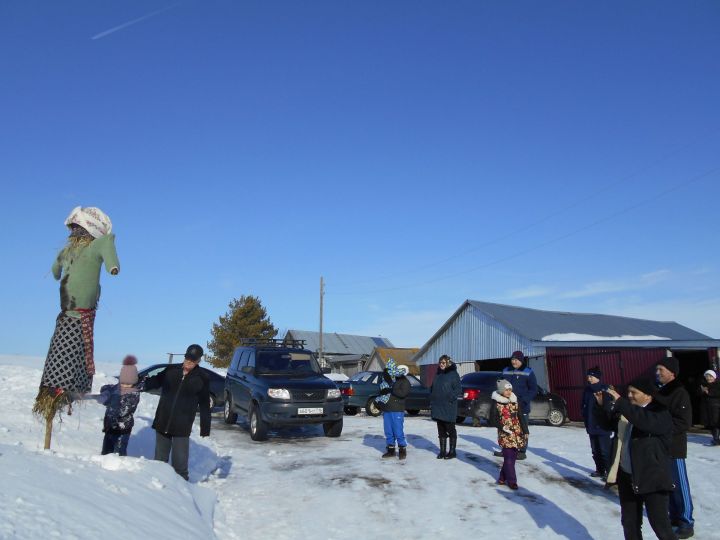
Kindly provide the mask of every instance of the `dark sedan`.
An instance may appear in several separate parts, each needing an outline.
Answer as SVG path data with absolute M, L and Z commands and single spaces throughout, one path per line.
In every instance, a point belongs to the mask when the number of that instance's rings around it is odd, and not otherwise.
M 458 400 L 458 422 L 463 422 L 466 417 L 470 417 L 487 421 L 492 401 L 491 395 L 496 389 L 496 384 L 498 380 L 503 378 L 502 372 L 476 372 L 467 374 L 461 378 L 463 397 Z M 554 426 L 561 426 L 567 421 L 568 415 L 566 402 L 562 397 L 538 387 L 538 393 L 532 402 L 529 420 L 543 421 Z
M 371 416 L 378 416 L 381 412 L 375 403 L 374 398 L 379 395 L 382 376 L 382 371 L 367 371 L 355 374 L 346 381 L 336 383 L 341 392 L 344 403 L 344 412 L 348 415 L 356 415 L 361 408 L 365 408 L 367 414 Z M 416 415 L 422 410 L 430 410 L 430 390 L 422 385 L 419 379 L 412 375 L 408 375 L 407 378 L 411 385 L 410 393 L 406 399 L 406 411 L 412 415 Z
M 211 410 L 215 407 L 224 405 L 224 395 L 225 377 L 213 371 L 199 366 L 195 369 L 200 369 L 207 374 L 210 384 L 210 406 Z M 138 376 L 140 380 L 148 376 L 154 376 L 172 364 L 155 364 L 138 372 Z M 149 393 L 160 395 L 161 388 L 150 390 Z

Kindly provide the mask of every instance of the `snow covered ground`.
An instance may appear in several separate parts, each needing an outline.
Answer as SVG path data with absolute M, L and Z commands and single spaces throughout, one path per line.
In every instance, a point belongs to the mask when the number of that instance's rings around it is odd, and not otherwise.
M 214 415 L 212 437 L 200 440 L 196 429 L 191 440 L 190 483 L 181 480 L 168 465 L 152 461 L 154 433 L 150 426 L 158 398 L 143 394 L 127 458 L 99 455 L 104 407 L 90 400 L 82 403 L 56 424 L 51 451 L 43 451 L 43 426 L 30 414 L 44 360 L 0 355 L 0 538 L 126 539 L 130 538 L 175 539 L 270 539 L 427 538 L 435 540 L 487 534 L 504 539 L 564 538 L 573 539 L 622 539 L 617 496 L 588 475 L 593 470 L 586 435 L 580 427 L 532 426 L 528 460 L 517 463 L 520 491 L 494 485 L 501 460 L 492 456 L 496 434 L 489 428 L 459 427 L 458 460 L 438 461 L 435 425 L 427 416 L 405 418 L 409 449 L 407 462 L 379 460 L 384 444 L 381 419 L 363 416 L 347 417 L 341 438 L 325 439 L 319 427 L 280 430 L 260 444 L 251 441 L 245 425 L 224 426 L 220 415 Z M 695 505 L 696 538 L 720 538 L 718 495 L 720 448 L 703 447 L 708 435 L 690 435 L 688 466 Z M 117 376 L 119 365 L 99 364 L 93 391 Z M 647 539 L 654 536 L 646 524 Z

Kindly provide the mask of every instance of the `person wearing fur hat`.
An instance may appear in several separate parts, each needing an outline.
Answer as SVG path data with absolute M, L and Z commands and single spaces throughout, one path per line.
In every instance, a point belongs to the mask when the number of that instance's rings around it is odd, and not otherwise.
M 703 405 L 705 408 L 707 427 L 711 430 L 712 438 L 708 446 L 720 446 L 720 383 L 718 380 L 717 373 L 713 370 L 707 370 L 704 374 L 704 381 L 700 387 L 701 394 L 703 401 Z
M 406 459 L 407 451 L 407 443 L 404 432 L 405 399 L 410 391 L 410 383 L 407 379 L 405 370 L 396 364 L 395 360 L 391 358 L 387 361 L 380 385 L 380 394 L 375 401 L 383 412 L 383 422 L 386 441 L 386 452 L 380 457 L 387 459 L 395 456 L 395 444 L 398 443 L 398 456 L 400 460 Z
M 518 397 L 514 394 L 512 385 L 508 380 L 502 379 L 497 381 L 497 387 L 491 396 L 493 401 L 490 413 L 490 424 L 498 428 L 498 443 L 502 449 L 503 463 L 497 483 L 501 485 L 505 485 L 514 490 L 518 489 L 515 465 L 519 449 L 527 446 L 528 429 L 525 417 L 520 413 Z
M 516 351 L 511 354 L 510 366 L 505 368 L 502 373 L 504 379 L 508 380 L 513 385 L 513 392 L 517 395 L 520 410 L 524 418 L 525 424 L 529 426 L 529 415 L 531 408 L 532 401 L 537 395 L 538 389 L 536 377 L 534 371 L 527 364 L 527 359 L 522 351 Z M 526 446 L 519 449 L 517 459 L 522 460 L 526 458 Z M 529 440 L 529 432 L 526 441 Z
M 115 247 L 111 220 L 100 209 L 92 207 L 76 207 L 65 221 L 69 234 L 68 242 L 58 254 L 52 268 L 53 277 L 60 282 L 60 313 L 57 318 L 33 411 L 44 418 L 49 426 L 58 410 L 90 391 L 95 370 L 93 353 L 94 347 L 93 330 L 96 310 L 100 294 L 100 272 L 103 264 L 110 275 L 117 275 L 120 267 Z M 49 434 L 46 434 L 46 448 L 49 448 Z
M 455 425 L 457 417 L 457 399 L 461 391 L 460 379 L 456 366 L 448 355 L 442 355 L 439 359 L 436 374 L 431 387 L 430 403 L 432 419 L 436 421 L 438 432 L 440 451 L 436 459 L 451 459 L 456 457 L 457 432 Z M 449 452 L 446 448 L 449 440 Z
M 611 431 L 606 430 L 599 426 L 595 416 L 595 410 L 598 406 L 594 395 L 607 389 L 609 387 L 601 382 L 602 373 L 599 367 L 595 366 L 587 370 L 586 378 L 587 384 L 584 390 L 582 402 L 582 414 L 585 428 L 590 440 L 592 456 L 595 464 L 595 471 L 591 473 L 591 477 L 598 477 L 605 478 L 610 457 L 611 447 L 612 443 L 611 438 Z
M 677 534 L 679 538 L 691 538 L 694 534 L 693 505 L 686 465 L 687 447 L 687 433 L 692 425 L 692 412 L 690 396 L 683 384 L 678 378 L 680 367 L 678 359 L 673 356 L 666 356 L 656 363 L 656 377 L 660 387 L 656 400 L 662 404 L 669 410 L 673 421 L 672 442 L 670 451 L 671 455 L 671 467 L 675 488 L 670 496 L 669 515 Z
M 677 539 L 667 512 L 669 495 L 674 487 L 670 469 L 670 448 L 672 436 L 673 420 L 668 410 L 656 400 L 658 390 L 652 380 L 640 378 L 630 383 L 627 390 L 627 397 L 623 397 L 612 388 L 594 394 L 600 408 L 595 411 L 599 425 L 616 432 L 607 477 L 607 485 L 617 484 L 620 501 L 622 526 L 625 540 L 642 540 L 643 508 L 647 513 L 648 521 L 659 540 L 673 540 Z
M 129 438 L 134 424 L 134 414 L 139 402 L 139 389 L 135 386 L 138 382 L 137 360 L 133 355 L 129 355 L 124 358 L 117 384 L 105 385 L 100 389 L 100 401 L 106 408 L 103 424 L 104 439 L 101 453 L 103 455 L 111 453 L 117 453 L 121 456 L 126 456 Z

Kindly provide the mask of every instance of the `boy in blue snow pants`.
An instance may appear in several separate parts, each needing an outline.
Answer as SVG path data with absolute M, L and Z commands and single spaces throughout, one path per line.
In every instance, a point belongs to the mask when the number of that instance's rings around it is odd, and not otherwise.
M 395 447 L 396 441 L 399 447 L 406 447 L 407 445 L 404 432 L 404 411 L 402 412 L 384 412 L 383 415 L 384 430 L 386 441 L 388 447 Z
M 397 440 L 399 451 L 398 457 L 402 460 L 406 458 L 406 450 L 407 444 L 404 433 L 404 422 L 405 400 L 410 390 L 410 383 L 405 376 L 408 370 L 405 366 L 398 366 L 393 359 L 388 359 L 380 386 L 380 394 L 375 400 L 383 411 L 384 432 L 386 437 L 387 449 L 381 458 L 390 458 L 395 456 L 395 445 Z

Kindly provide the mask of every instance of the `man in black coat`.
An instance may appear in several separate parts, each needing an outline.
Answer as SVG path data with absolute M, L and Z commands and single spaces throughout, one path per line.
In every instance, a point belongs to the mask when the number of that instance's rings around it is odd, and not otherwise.
M 656 373 L 657 379 L 661 386 L 656 399 L 668 408 L 673 420 L 673 426 L 671 452 L 671 470 L 676 487 L 670 497 L 669 510 L 670 518 L 676 528 L 676 532 L 679 538 L 683 539 L 693 537 L 694 530 L 693 506 L 685 460 L 687 456 L 687 432 L 692 424 L 692 411 L 690 397 L 683 385 L 677 378 L 680 370 L 679 362 L 674 356 L 668 356 L 659 361 L 656 366 Z
M 606 483 L 618 485 L 621 509 L 621 519 L 625 540 L 642 540 L 643 507 L 645 507 L 651 527 L 659 540 L 672 540 L 676 539 L 667 511 L 669 494 L 673 488 L 669 462 L 670 458 L 669 451 L 672 429 L 672 418 L 666 408 L 654 400 L 656 388 L 652 380 L 639 378 L 628 385 L 628 395 L 626 399 L 610 388 L 594 394 L 601 407 L 595 411 L 597 421 L 603 428 L 615 431 L 613 451 Z
M 155 460 L 168 462 L 172 451 L 172 465 L 175 471 L 188 481 L 189 437 L 198 408 L 200 409 L 200 436 L 205 437 L 210 434 L 209 380 L 206 374 L 197 366 L 204 352 L 200 345 L 194 344 L 187 348 L 183 364 L 171 365 L 157 375 L 146 379 L 143 386 L 145 390 L 162 388 L 160 398 L 152 427 L 156 430 Z
M 586 376 L 587 384 L 584 390 L 582 400 L 582 415 L 586 431 L 589 437 L 592 455 L 596 467 L 591 476 L 605 479 L 610 458 L 612 443 L 611 436 L 611 432 L 606 430 L 599 426 L 596 420 L 594 411 L 598 407 L 594 394 L 607 390 L 608 386 L 601 382 L 602 373 L 598 365 L 588 370 Z

